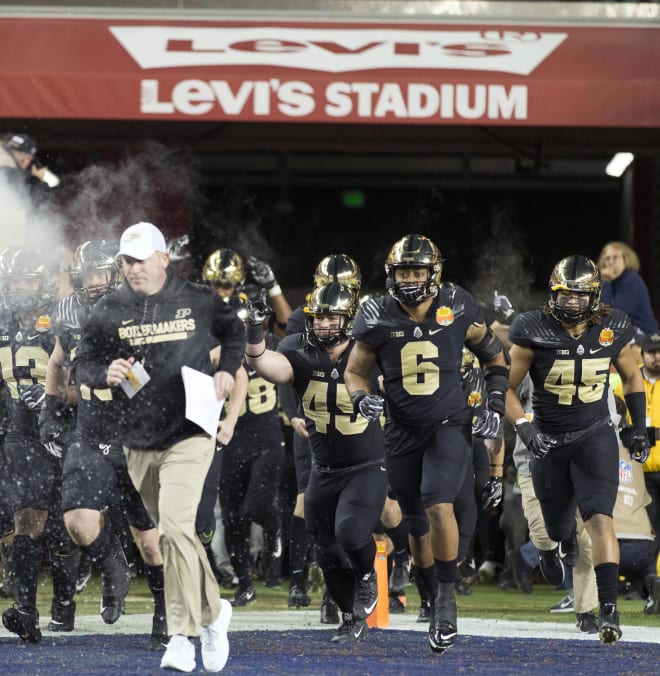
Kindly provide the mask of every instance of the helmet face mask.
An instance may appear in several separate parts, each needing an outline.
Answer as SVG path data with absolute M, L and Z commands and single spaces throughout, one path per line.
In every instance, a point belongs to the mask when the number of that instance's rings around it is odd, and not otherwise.
M 439 249 L 431 240 L 424 236 L 416 234 L 404 236 L 392 246 L 385 263 L 386 279 L 386 287 L 389 293 L 402 304 L 413 306 L 422 303 L 425 299 L 437 295 L 441 278 L 443 262 Z M 397 281 L 396 269 L 416 270 L 423 269 L 429 271 L 426 280 L 422 281 L 407 280 Z
M 170 262 L 181 276 L 188 279 L 193 280 L 195 276 L 194 264 L 191 249 L 189 234 L 185 234 L 169 241 L 167 245 L 167 251 L 170 258 Z
M 55 300 L 59 284 L 56 268 L 43 262 L 44 256 L 39 252 L 16 247 L 3 250 L 0 254 L 0 284 L 2 291 L 4 307 L 15 312 L 32 312 Z
M 599 310 L 602 285 L 601 274 L 595 263 L 589 258 L 579 255 L 571 255 L 558 262 L 552 272 L 549 282 L 550 297 L 548 304 L 552 316 L 561 323 L 575 325 L 589 321 L 594 314 Z
M 333 347 L 348 340 L 352 321 L 357 311 L 357 301 L 355 293 L 350 289 L 336 282 L 332 282 L 315 289 L 312 293 L 307 305 L 304 309 L 305 317 L 305 333 L 308 344 L 314 347 L 326 349 Z M 327 318 L 331 321 L 323 322 L 320 318 Z
M 245 282 L 245 270 L 242 258 L 237 253 L 230 249 L 218 249 L 209 255 L 204 264 L 202 271 L 202 277 L 204 281 L 216 288 L 231 289 L 229 288 L 240 289 Z
M 122 279 L 117 258 L 119 247 L 117 241 L 99 239 L 88 241 L 78 246 L 74 253 L 69 271 L 75 295 L 80 304 L 86 304 L 93 303 L 114 289 Z

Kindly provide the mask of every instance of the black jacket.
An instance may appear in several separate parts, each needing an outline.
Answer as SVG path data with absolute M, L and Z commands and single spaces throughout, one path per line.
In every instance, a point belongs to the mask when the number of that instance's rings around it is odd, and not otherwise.
M 185 280 L 169 268 L 165 285 L 158 293 L 150 296 L 136 294 L 126 282 L 98 302 L 85 327 L 74 361 L 77 381 L 92 388 L 105 388 L 108 365 L 115 359 L 133 357 L 142 362 L 151 379 L 130 401 L 118 387 L 116 391 L 125 408 L 125 428 L 120 435 L 125 446 L 145 450 L 166 449 L 182 439 L 204 432 L 198 426 L 185 419 L 185 394 L 180 368 L 185 365 L 208 374 L 214 373 L 209 356 L 209 346 L 214 336 L 222 345 L 220 362 L 217 369 L 235 374 L 241 362 L 245 346 L 245 328 L 233 310 L 208 288 Z

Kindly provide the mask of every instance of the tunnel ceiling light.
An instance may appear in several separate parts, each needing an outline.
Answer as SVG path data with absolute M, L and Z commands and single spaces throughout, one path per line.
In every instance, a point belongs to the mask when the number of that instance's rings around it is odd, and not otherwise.
M 634 155 L 629 152 L 621 152 L 615 154 L 607 165 L 605 170 L 606 174 L 612 177 L 621 177 L 630 164 L 634 161 Z

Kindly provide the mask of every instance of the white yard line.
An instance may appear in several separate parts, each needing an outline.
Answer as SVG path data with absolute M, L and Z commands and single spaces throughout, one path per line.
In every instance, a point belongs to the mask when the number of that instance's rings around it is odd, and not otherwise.
M 534 623 L 518 621 L 488 620 L 475 618 L 459 617 L 459 634 L 464 635 L 491 637 L 534 638 L 598 641 L 597 635 L 586 635 L 576 629 L 573 615 L 568 613 L 565 622 L 542 622 Z M 330 635 L 333 631 L 334 626 L 320 624 L 318 610 L 234 611 L 229 632 L 264 630 L 286 631 L 295 630 L 315 630 L 326 631 Z M 115 625 L 105 625 L 98 615 L 76 617 L 76 630 L 70 634 L 61 634 L 66 636 L 85 634 L 150 634 L 152 615 L 146 614 L 124 615 Z M 660 630 L 656 627 L 624 626 L 622 642 L 660 643 Z M 390 629 L 412 630 L 423 632 L 427 630 L 427 625 L 416 622 L 416 614 L 390 615 Z M 0 638 L 12 636 L 1 625 Z M 41 618 L 42 632 L 49 618 Z M 45 631 L 44 636 L 56 636 L 61 635 Z

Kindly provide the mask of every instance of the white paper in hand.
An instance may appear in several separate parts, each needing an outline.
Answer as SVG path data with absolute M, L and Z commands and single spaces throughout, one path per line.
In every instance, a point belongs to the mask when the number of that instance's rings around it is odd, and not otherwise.
M 215 437 L 224 399 L 217 400 L 213 377 L 184 365 L 181 369 L 186 398 L 185 418 L 198 425 L 209 435 Z

